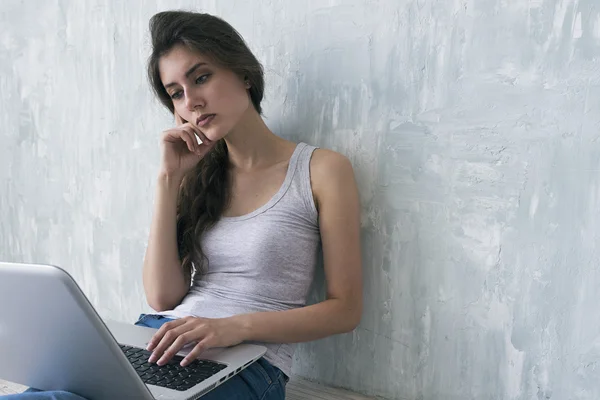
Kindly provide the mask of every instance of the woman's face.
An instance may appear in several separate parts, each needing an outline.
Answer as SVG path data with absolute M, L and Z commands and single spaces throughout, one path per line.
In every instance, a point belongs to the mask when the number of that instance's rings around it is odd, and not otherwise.
M 184 120 L 198 127 L 210 141 L 216 141 L 226 136 L 237 124 L 251 106 L 247 84 L 233 72 L 218 66 L 208 58 L 190 50 L 182 45 L 177 45 L 159 59 L 159 70 L 162 83 L 172 100 L 175 111 Z

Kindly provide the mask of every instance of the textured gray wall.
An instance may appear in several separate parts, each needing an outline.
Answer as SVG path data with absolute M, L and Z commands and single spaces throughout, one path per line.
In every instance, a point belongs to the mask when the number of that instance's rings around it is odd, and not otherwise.
M 241 31 L 266 67 L 268 88 L 265 106 L 269 125 L 283 136 L 331 148 L 348 155 L 355 165 L 363 208 L 365 313 L 357 332 L 300 346 L 294 371 L 310 378 L 393 399 L 600 399 L 600 254 L 597 244 L 600 238 L 600 5 L 597 0 L 519 0 L 243 1 L 227 0 L 198 2 L 2 1 L 0 10 L 0 259 L 54 263 L 69 269 L 103 316 L 131 322 L 145 307 L 141 282 L 141 265 L 150 222 L 160 132 L 172 122 L 152 98 L 145 80 L 144 61 L 148 54 L 147 19 L 158 10 L 181 7 L 201 9 L 223 16 Z

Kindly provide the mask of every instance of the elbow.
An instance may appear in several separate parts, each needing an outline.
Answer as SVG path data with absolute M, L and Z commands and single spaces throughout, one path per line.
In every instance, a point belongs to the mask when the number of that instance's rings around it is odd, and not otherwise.
M 344 332 L 344 333 L 348 333 L 352 332 L 357 328 L 360 323 L 361 319 L 361 312 L 352 312 L 348 319 L 348 323 Z
M 346 314 L 344 319 L 345 323 L 342 329 L 342 333 L 349 333 L 355 330 L 359 326 L 362 316 L 362 302 L 358 302 L 347 309 Z
M 159 312 L 167 311 L 168 309 L 168 307 L 163 303 L 158 302 L 156 301 L 148 300 L 147 303 L 154 311 Z
M 171 302 L 167 301 L 164 301 L 167 299 L 157 298 L 153 298 L 147 297 L 147 303 L 154 311 L 159 312 L 168 311 L 173 309 L 176 305 Z
M 161 288 L 157 289 L 146 286 L 145 288 L 146 302 L 152 309 L 158 312 L 173 310 L 183 299 L 187 293 L 187 286 L 182 287 L 178 290 Z

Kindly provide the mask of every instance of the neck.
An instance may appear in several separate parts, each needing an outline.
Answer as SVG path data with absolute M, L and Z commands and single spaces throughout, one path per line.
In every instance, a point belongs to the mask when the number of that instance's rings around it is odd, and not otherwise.
M 285 145 L 286 141 L 276 135 L 268 128 L 259 114 L 250 106 L 240 121 L 233 130 L 228 133 L 225 139 L 228 149 L 230 163 L 233 168 L 247 171 L 273 164 L 278 161 L 279 150 Z

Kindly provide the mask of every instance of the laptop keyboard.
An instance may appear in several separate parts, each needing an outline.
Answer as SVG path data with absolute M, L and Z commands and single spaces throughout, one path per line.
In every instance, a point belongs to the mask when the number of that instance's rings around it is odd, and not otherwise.
M 184 368 L 179 365 L 184 358 L 176 355 L 166 364 L 159 366 L 155 363 L 148 363 L 148 359 L 152 353 L 144 349 L 124 345 L 120 345 L 122 350 L 129 360 L 144 383 L 168 388 L 180 391 L 184 391 L 205 380 L 227 367 L 226 365 L 212 361 L 204 360 L 195 360 Z

